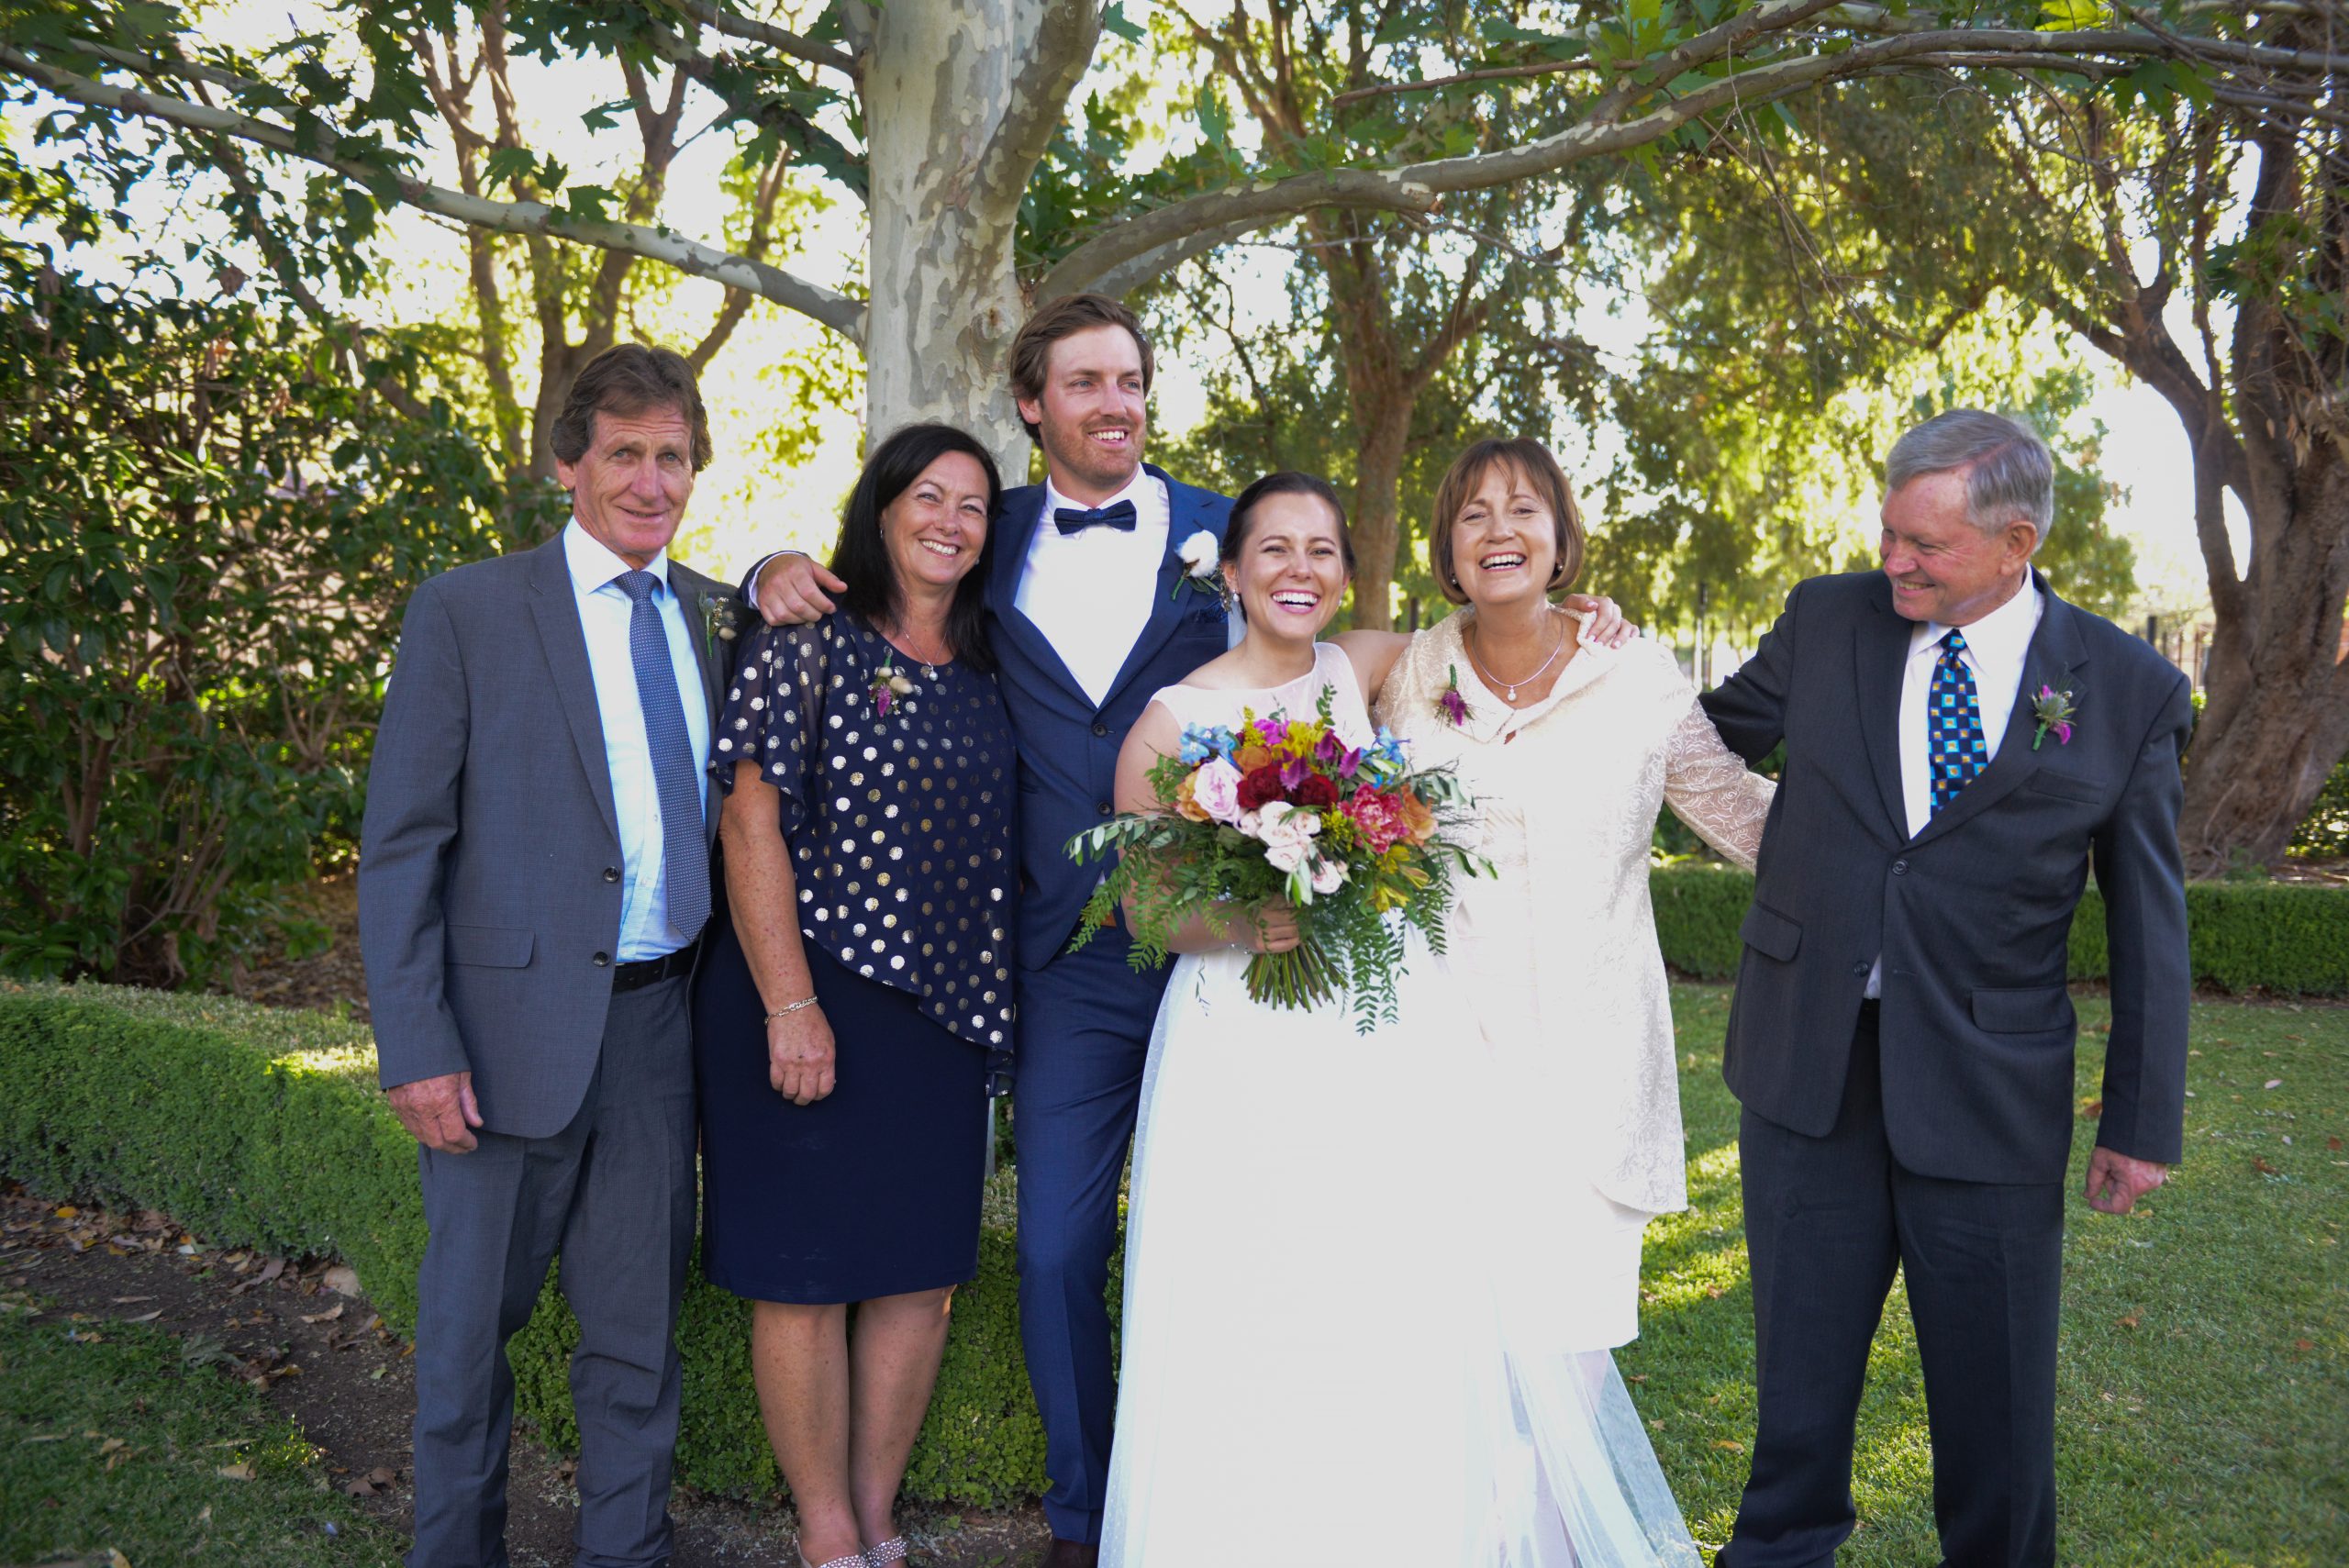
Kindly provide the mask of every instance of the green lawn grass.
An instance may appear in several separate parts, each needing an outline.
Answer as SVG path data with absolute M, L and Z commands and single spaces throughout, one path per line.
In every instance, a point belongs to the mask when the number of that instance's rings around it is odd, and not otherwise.
M 0 1300 L 0 1562 L 128 1562 L 132 1568 L 355 1565 L 393 1568 L 404 1545 L 329 1487 L 314 1451 L 293 1422 L 269 1409 L 257 1393 L 189 1355 L 190 1345 L 150 1326 L 35 1314 L 39 1304 L 19 1294 Z
M 2335 1568 L 2349 1562 L 2349 1268 L 2342 1238 L 2349 1200 L 2349 1008 L 2198 1003 L 2193 1009 L 2186 1161 L 2132 1218 L 2103 1217 L 2071 1199 L 2058 1389 L 2059 1558 L 2065 1564 Z M 1753 1343 L 1739 1189 L 1735 1105 L 1719 1078 L 1728 990 L 1697 985 L 1675 988 L 1693 1207 L 1650 1228 L 1641 1340 L 1619 1357 L 1695 1536 L 1713 1546 L 1728 1538 L 1753 1434 Z M 1923 1392 L 1905 1298 L 1896 1284 L 1876 1347 L 1859 1428 L 1855 1490 L 1862 1527 L 1840 1559 L 1849 1568 L 1936 1562 Z M 2108 1004 L 2082 996 L 2078 1097 L 2097 1096 Z M 2073 1185 L 2082 1179 L 2093 1123 L 2084 1122 L 2075 1150 Z

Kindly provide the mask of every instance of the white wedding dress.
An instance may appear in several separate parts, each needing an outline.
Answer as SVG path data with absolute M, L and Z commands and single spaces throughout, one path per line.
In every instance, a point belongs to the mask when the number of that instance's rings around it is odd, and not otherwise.
M 1464 985 L 1414 937 L 1398 985 L 1398 1024 L 1361 1035 L 1344 1001 L 1307 1012 L 1252 1003 L 1236 949 L 1180 959 L 1150 1045 L 1130 1191 L 1117 1426 L 1101 1562 L 1115 1568 L 1219 1568 L 1225 1564 L 1532 1568 L 1699 1562 L 1611 1360 L 1563 1354 L 1501 1262 L 1547 1243 L 1491 1200 L 1511 1162 L 1491 1136 L 1498 1082 Z M 1310 716 L 1326 686 L 1340 729 L 1357 741 L 1373 733 L 1354 676 L 1339 649 L 1322 644 L 1310 676 L 1269 692 L 1169 687 L 1157 696 L 1183 724 L 1238 725 L 1245 711 Z

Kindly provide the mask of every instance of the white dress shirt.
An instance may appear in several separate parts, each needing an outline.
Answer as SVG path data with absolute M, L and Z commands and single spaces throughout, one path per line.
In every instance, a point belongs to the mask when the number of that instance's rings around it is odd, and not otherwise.
M 1102 705 L 1152 612 L 1158 573 L 1170 549 L 1171 499 L 1166 484 L 1139 466 L 1130 484 L 1102 505 L 1128 499 L 1136 508 L 1136 525 L 1130 532 L 1098 525 L 1064 536 L 1055 524 L 1055 509 L 1077 505 L 1062 495 L 1048 477 L 1044 486 L 1043 507 L 1018 581 L 1014 605 L 1042 632 L 1088 697 Z
M 1973 676 L 1987 755 L 1996 759 L 2018 699 L 2027 651 L 2043 612 L 2043 603 L 2028 575 L 2020 590 L 2002 606 L 1963 628 L 1965 646 L 1960 657 Z M 1940 643 L 1953 628 L 1929 620 L 1914 626 L 1904 671 L 1898 717 L 1898 747 L 1907 828 L 1911 838 L 1922 830 L 1932 818 L 1932 773 L 1927 729 L 1929 698 L 1934 671 L 1943 651 Z M 1865 995 L 1873 998 L 1881 995 L 1881 958 L 1868 978 Z
M 659 958 L 685 945 L 696 934 L 676 931 L 668 921 L 662 884 L 664 828 L 629 641 L 633 603 L 616 580 L 632 567 L 583 528 L 574 517 L 562 535 L 600 715 L 623 865 L 623 898 L 617 962 Z M 710 751 L 709 717 L 694 639 L 681 601 L 670 586 L 665 552 L 646 567 L 660 582 L 651 598 L 666 634 L 696 771 L 696 800 L 707 800 L 701 784 Z

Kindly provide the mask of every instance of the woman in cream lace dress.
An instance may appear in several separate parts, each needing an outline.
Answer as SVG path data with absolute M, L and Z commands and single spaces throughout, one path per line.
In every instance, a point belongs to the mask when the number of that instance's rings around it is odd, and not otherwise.
M 1658 808 L 1664 802 L 1721 853 L 1751 868 L 1775 787 L 1725 749 L 1667 649 L 1647 640 L 1613 650 L 1580 639 L 1580 619 L 1549 601 L 1578 573 L 1584 535 L 1570 489 L 1553 455 L 1536 441 L 1482 441 L 1461 455 L 1439 487 L 1430 546 L 1448 597 L 1464 609 L 1405 641 L 1386 634 L 1349 634 L 1339 639 L 1378 686 L 1377 717 L 1412 745 L 1417 764 L 1453 763 L 1476 803 L 1481 844 L 1498 875 L 1463 881 L 1451 928 L 1450 965 L 1472 995 L 1494 1089 L 1481 1121 L 1490 1141 L 1485 1201 L 1477 1206 L 1520 1419 L 1517 1474 L 1557 1500 L 1556 1518 L 1586 1564 L 1611 1531 L 1586 1512 L 1613 1495 L 1581 1473 L 1599 1460 L 1578 1434 L 1592 1426 L 1606 1440 L 1638 1421 L 1608 1352 L 1636 1337 L 1642 1233 L 1651 1217 L 1686 1207 L 1685 1165 L 1671 1014 L 1649 893 L 1649 850 Z M 1574 1562 L 1556 1542 L 1527 1540 L 1507 1562 Z M 1555 1418 L 1579 1403 L 1581 1422 Z

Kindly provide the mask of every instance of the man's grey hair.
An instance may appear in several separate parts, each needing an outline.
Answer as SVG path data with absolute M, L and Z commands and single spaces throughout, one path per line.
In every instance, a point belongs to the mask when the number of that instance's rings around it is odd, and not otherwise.
M 1963 472 L 1966 478 L 1967 520 L 1985 534 L 1997 532 L 2017 519 L 2032 523 L 2043 544 L 2052 524 L 2054 506 L 2054 470 L 2049 449 L 2033 430 L 2015 419 L 1976 409 L 1954 409 L 1934 417 L 1903 434 L 1893 446 L 1886 461 L 1887 494 L 1897 492 L 1915 478 L 1933 473 Z

